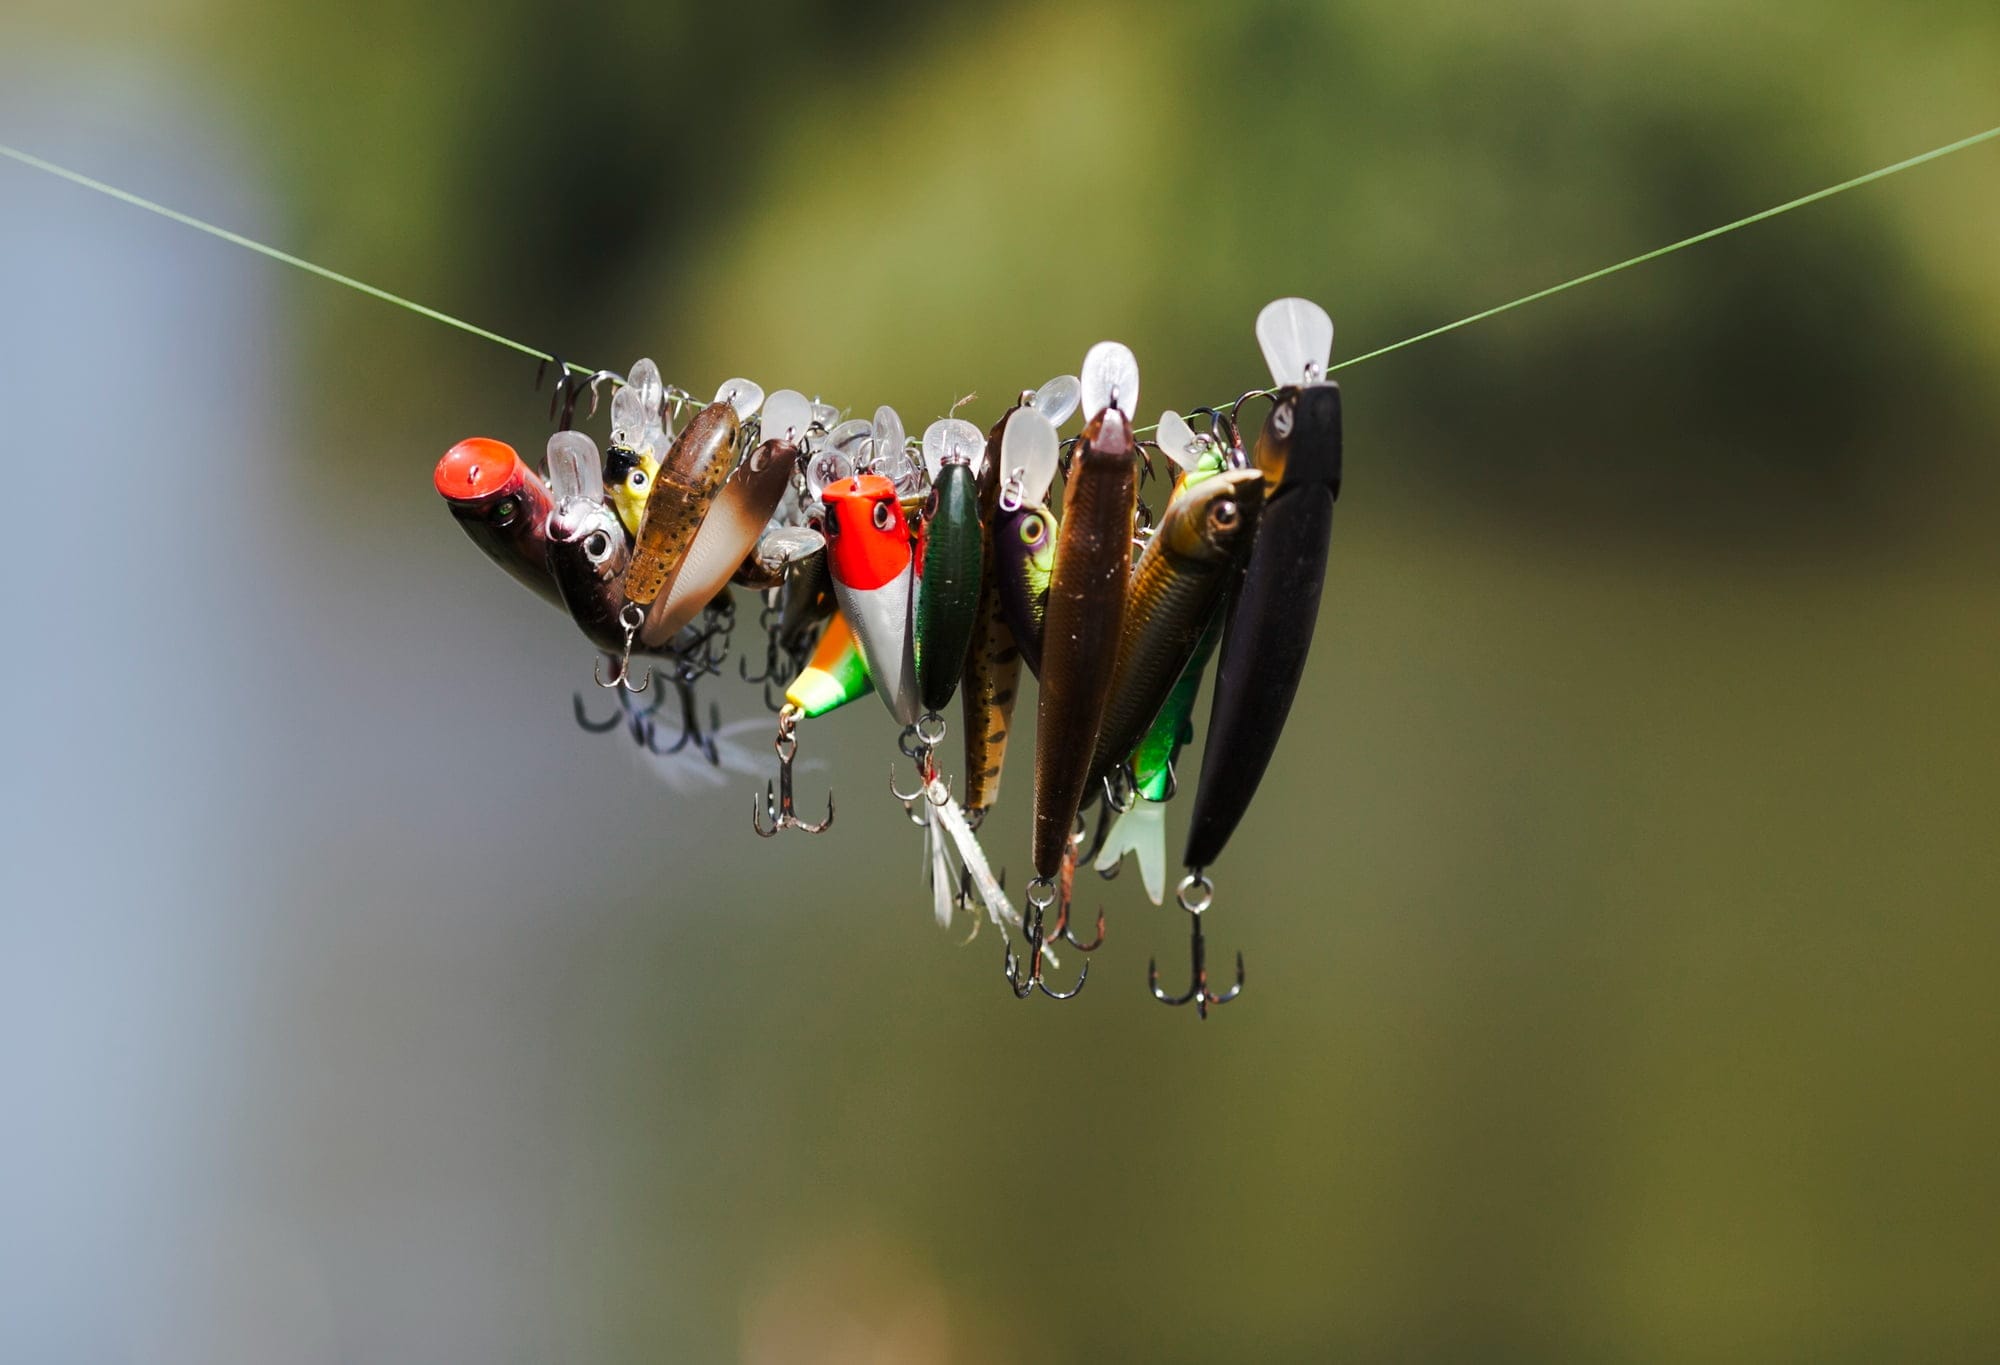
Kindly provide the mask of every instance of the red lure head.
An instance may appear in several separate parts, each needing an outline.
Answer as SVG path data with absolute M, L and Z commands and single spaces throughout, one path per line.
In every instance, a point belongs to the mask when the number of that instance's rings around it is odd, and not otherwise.
M 865 474 L 827 484 L 821 496 L 827 510 L 826 533 L 830 569 L 839 582 L 850 589 L 871 590 L 899 578 L 909 567 L 912 550 L 910 536 L 894 484 L 884 476 Z
M 473 437 L 459 442 L 449 449 L 439 461 L 434 472 L 434 484 L 439 494 L 457 507 L 483 504 L 504 494 L 521 492 L 530 471 L 511 445 L 491 438 Z

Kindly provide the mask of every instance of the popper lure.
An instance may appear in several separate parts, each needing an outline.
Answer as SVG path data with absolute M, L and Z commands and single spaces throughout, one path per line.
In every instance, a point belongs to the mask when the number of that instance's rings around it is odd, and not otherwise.
M 913 566 L 912 540 L 895 484 L 882 475 L 862 474 L 830 483 L 823 492 L 829 564 L 841 613 L 854 633 L 877 691 L 899 724 L 914 725 L 921 711 L 911 644 L 910 613 Z
M 434 472 L 434 483 L 459 525 L 488 558 L 533 592 L 556 606 L 562 605 L 548 561 L 547 522 L 553 504 L 548 488 L 512 447 L 501 441 L 474 437 L 455 444 L 441 458 Z

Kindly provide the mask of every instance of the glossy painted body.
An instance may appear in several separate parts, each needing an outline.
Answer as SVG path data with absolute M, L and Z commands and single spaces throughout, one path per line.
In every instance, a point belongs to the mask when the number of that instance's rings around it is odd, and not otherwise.
M 622 586 L 629 560 L 628 542 L 615 512 L 605 503 L 585 498 L 573 498 L 558 503 L 547 522 L 550 567 L 563 603 L 580 629 L 598 647 L 614 654 L 623 652 L 626 632 L 619 618 L 627 602 Z
M 866 665 L 854 635 L 842 618 L 835 616 L 822 636 L 809 663 L 789 685 L 785 694 L 786 700 L 805 719 L 821 716 L 868 694 L 873 689 Z
M 658 459 L 650 451 L 636 451 L 614 445 L 606 449 L 604 461 L 605 496 L 629 535 L 636 538 L 642 524 L 648 497 L 658 470 Z
M 1325 571 L 1333 508 L 1340 489 L 1342 460 L 1341 396 L 1337 384 L 1323 383 L 1281 390 L 1258 440 L 1254 459 L 1269 481 L 1265 506 L 1241 586 L 1231 607 L 1218 654 L 1217 679 L 1183 864 L 1192 869 L 1207 868 L 1220 855 L 1248 807 L 1276 747 L 1302 677 L 1313 634 Z
M 911 536 L 893 483 L 881 476 L 866 474 L 837 481 L 823 489 L 828 562 L 841 612 L 855 636 L 875 686 L 893 716 L 902 724 L 912 724 L 920 713 L 910 629 L 913 564 Z
M 1007 421 L 1016 409 L 1011 407 L 989 431 L 984 464 L 978 478 L 978 503 L 982 545 L 981 587 L 974 634 L 967 656 L 961 694 L 965 759 L 965 810 L 975 824 L 998 799 L 1019 681 L 1021 659 L 1018 645 L 1002 611 L 995 550 L 995 525 L 1002 479 L 1000 449 Z
M 1180 491 L 1171 501 L 1133 570 L 1110 694 L 1092 768 L 1093 781 L 1102 779 L 1114 766 L 1128 758 L 1167 699 L 1248 556 L 1263 505 L 1264 474 L 1258 469 L 1216 473 Z
M 469 438 L 449 448 L 434 470 L 434 485 L 463 531 L 484 554 L 523 585 L 553 605 L 563 605 L 549 568 L 545 529 L 552 504 L 548 488 L 511 446 L 489 438 Z
M 928 510 L 922 572 L 918 581 L 913 622 L 915 661 L 921 704 L 926 712 L 938 713 L 952 701 L 964 674 L 969 645 L 978 620 L 984 549 L 977 478 L 968 463 L 946 463 L 933 484 Z
M 688 551 L 711 502 L 731 469 L 739 425 L 736 412 L 728 402 L 719 400 L 698 412 L 675 440 L 655 476 L 625 576 L 626 598 L 643 606 L 651 606 L 662 593 Z
M 747 555 L 753 553 L 797 466 L 798 448 L 789 441 L 772 440 L 761 443 L 725 483 L 711 503 L 687 553 L 647 615 L 641 636 L 649 645 L 664 641 L 693 619 L 726 586 Z
M 1041 676 L 1041 651 L 1044 638 L 1049 586 L 1054 572 L 1058 519 L 1044 504 L 1030 504 L 1011 511 L 997 510 L 992 532 L 999 603 L 1004 618 L 1031 673 Z
M 1088 779 L 1109 694 L 1125 612 L 1140 459 L 1128 419 L 1114 406 L 1090 420 L 1074 452 L 1065 486 L 1063 518 L 1048 596 L 1038 704 L 1032 859 L 1037 877 L 1053 877 L 1060 871 Z
M 1152 723 L 1129 756 L 1137 794 L 1147 802 L 1165 802 L 1175 793 L 1175 768 L 1181 751 L 1193 736 L 1192 716 L 1206 668 L 1220 640 L 1225 617 L 1220 610 L 1213 617 Z
M 826 549 L 822 546 L 820 550 L 788 567 L 780 597 L 779 639 L 786 649 L 797 649 L 821 623 L 838 614 Z

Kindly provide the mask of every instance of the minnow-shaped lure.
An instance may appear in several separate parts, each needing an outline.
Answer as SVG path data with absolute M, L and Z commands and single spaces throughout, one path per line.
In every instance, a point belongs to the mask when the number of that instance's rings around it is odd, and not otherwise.
M 864 473 L 831 483 L 823 492 L 829 565 L 841 613 L 854 633 L 874 684 L 893 716 L 903 725 L 914 724 L 920 713 L 910 628 L 913 563 L 911 536 L 893 483 L 885 477 Z
M 736 469 L 714 498 L 682 562 L 648 614 L 642 637 L 649 643 L 664 641 L 688 623 L 721 591 L 754 548 L 790 484 L 799 461 L 799 445 L 811 420 L 809 401 L 798 391 L 780 390 L 766 400 L 763 421 L 764 440 Z
M 546 535 L 552 501 L 548 488 L 511 446 L 495 439 L 476 437 L 458 442 L 445 453 L 434 470 L 434 486 L 467 536 L 494 563 L 543 599 L 559 607 L 563 604 L 550 571 Z
M 1241 584 L 1231 608 L 1218 653 L 1217 680 L 1183 865 L 1204 870 L 1219 856 L 1248 807 L 1278 743 L 1307 661 L 1324 580 L 1332 516 L 1342 477 L 1341 392 L 1326 376 L 1334 328 L 1324 310 L 1304 299 L 1280 299 L 1260 312 L 1256 330 L 1278 393 L 1255 446 L 1255 462 L 1267 480 L 1266 504 Z
M 1093 778 L 1102 781 L 1113 767 L 1127 760 L 1171 693 L 1250 552 L 1264 500 L 1264 473 L 1257 469 L 1222 471 L 1180 491 L 1171 501 L 1133 570 L 1110 693 L 1093 763 Z
M 601 462 L 595 442 L 579 432 L 561 431 L 550 437 L 547 456 L 554 507 L 547 524 L 550 568 L 563 601 L 576 624 L 596 646 L 617 655 L 627 648 L 631 637 L 622 617 L 627 603 L 622 587 L 629 556 L 625 534 L 614 511 L 603 501 Z
M 741 419 L 732 394 L 727 393 L 697 413 L 679 435 L 660 464 L 632 550 L 624 584 L 626 598 L 642 607 L 652 607 L 686 556 L 710 504 L 733 467 Z
M 629 535 L 637 537 L 661 454 L 668 449 L 673 436 L 665 415 L 665 387 L 654 361 L 642 358 L 634 364 L 626 382 L 612 397 L 612 435 L 605 452 L 604 478 L 607 498 Z
M 1038 703 L 1032 857 L 1037 878 L 1051 881 L 1060 872 L 1088 780 L 1107 704 L 1125 612 L 1140 460 L 1128 413 L 1138 401 L 1138 367 L 1127 347 L 1107 341 L 1092 348 L 1083 367 L 1084 410 L 1092 414 L 1072 456 L 1065 487 L 1063 516 L 1048 596 Z
M 925 713 L 938 714 L 950 703 L 962 679 L 971 638 L 978 621 L 984 543 L 975 460 L 983 459 L 984 438 L 970 422 L 944 418 L 925 431 L 924 454 L 932 485 L 924 517 L 925 543 L 913 614 L 913 649 L 920 701 Z

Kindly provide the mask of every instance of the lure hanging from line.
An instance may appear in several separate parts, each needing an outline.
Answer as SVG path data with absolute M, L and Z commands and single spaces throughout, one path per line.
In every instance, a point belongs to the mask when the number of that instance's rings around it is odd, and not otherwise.
M 723 394 L 693 417 L 660 463 L 629 560 L 624 587 L 628 600 L 649 609 L 665 588 L 688 551 L 711 502 L 733 466 L 740 426 L 762 400 L 762 392 L 751 385 L 747 391 L 726 385 Z M 738 403 L 749 409 L 739 413 Z
M 669 448 L 672 434 L 667 418 L 667 391 L 653 360 L 642 358 L 633 365 L 627 380 L 611 398 L 612 434 L 605 452 L 604 480 L 608 499 L 629 536 L 637 537 L 661 455 Z
M 796 472 L 801 441 L 811 420 L 809 401 L 795 390 L 780 390 L 766 400 L 762 421 L 763 442 L 738 465 L 712 501 L 682 561 L 649 612 L 641 637 L 649 643 L 666 640 L 691 620 L 717 595 L 754 549 Z
M 924 437 L 925 464 L 932 485 L 925 517 L 925 537 L 922 569 L 917 585 L 913 624 L 914 659 L 920 700 L 924 713 L 934 716 L 950 704 L 964 674 L 969 645 L 978 620 L 983 542 L 976 461 L 983 461 L 984 440 L 975 425 L 960 419 L 944 419 L 931 425 Z
M 1277 391 L 1254 452 L 1268 486 L 1265 508 L 1241 586 L 1232 604 L 1218 651 L 1216 688 L 1183 863 L 1188 870 L 1177 898 L 1190 915 L 1194 982 L 1187 993 L 1173 998 L 1159 988 L 1156 968 L 1151 973 L 1151 989 L 1164 1004 L 1194 1003 L 1203 1018 L 1209 1006 L 1233 1000 L 1243 984 L 1240 953 L 1235 987 L 1218 997 L 1208 990 L 1201 916 L 1214 895 L 1206 870 L 1220 854 L 1246 811 L 1275 750 L 1304 671 L 1324 579 L 1334 503 L 1340 491 L 1342 460 L 1341 396 L 1338 386 L 1326 379 L 1335 328 L 1325 311 L 1306 299 L 1277 299 L 1260 313 L 1256 330 Z
M 823 492 L 829 564 L 841 613 L 854 633 L 874 684 L 894 718 L 903 725 L 915 724 L 921 711 L 911 646 L 910 617 L 913 562 L 911 538 L 894 483 L 881 475 L 861 474 L 830 483 Z
M 603 501 L 602 466 L 596 444 L 587 436 L 575 431 L 560 431 L 549 437 L 547 463 L 554 506 L 547 523 L 548 554 L 551 571 L 562 599 L 576 624 L 593 644 L 614 655 L 629 651 L 637 624 L 622 587 L 629 559 L 626 537 L 614 511 Z M 613 678 L 614 687 L 624 675 L 622 671 Z
M 1073 414 L 1078 402 L 1078 381 L 1072 376 L 1058 376 L 1031 393 L 1027 390 L 987 434 L 985 461 L 979 472 L 978 494 L 981 535 L 981 589 L 976 611 L 976 630 L 966 659 L 963 689 L 966 820 L 976 829 L 998 797 L 1022 663 L 1020 647 L 1003 608 L 995 529 L 1000 514 L 1006 434 L 1015 413 L 1030 406 L 1049 422 L 1051 431 Z
M 563 604 L 550 571 L 546 530 L 552 502 L 548 488 L 511 446 L 497 440 L 475 437 L 458 442 L 445 453 L 434 470 L 434 485 L 467 536 L 493 562 L 542 599 L 559 607 Z
M 1049 588 L 1053 576 L 1059 525 L 1044 501 L 1059 461 L 1060 441 L 1055 423 L 1036 407 L 1021 407 L 1009 418 L 1002 439 L 1003 482 L 996 503 L 996 518 L 992 534 L 1001 610 L 1030 671 L 1040 678 Z
M 1079 812 L 1107 702 L 1125 606 L 1137 499 L 1139 456 L 1129 417 L 1139 398 L 1139 369 L 1128 347 L 1104 341 L 1087 353 L 1081 373 L 1083 410 L 1090 415 L 1069 466 L 1042 646 L 1041 690 L 1038 698 L 1032 852 L 1035 877 L 1028 887 L 1028 912 L 1023 916 L 1031 957 L 1024 972 L 1009 953 L 1005 964 L 1010 983 L 1019 998 L 1036 989 L 1062 999 L 1042 981 L 1043 917 L 1055 900 L 1055 884 L 1073 850 L 1071 832 Z M 1024 409 L 1011 422 L 1026 420 Z

